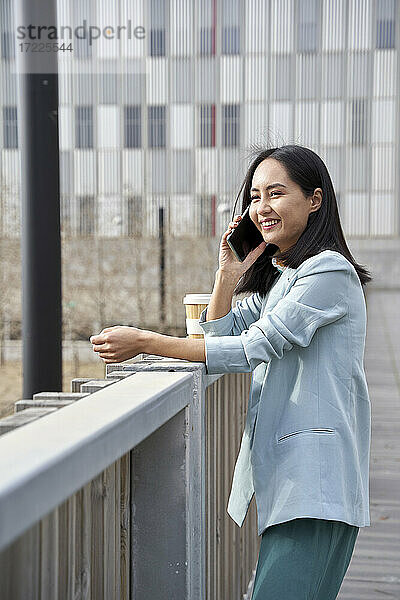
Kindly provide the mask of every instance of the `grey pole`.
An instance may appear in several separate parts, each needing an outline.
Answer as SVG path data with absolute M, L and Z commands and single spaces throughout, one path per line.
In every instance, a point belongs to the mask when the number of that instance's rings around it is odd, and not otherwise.
M 15 40 L 18 80 L 18 115 L 21 156 L 21 209 L 22 223 L 21 246 L 22 272 L 23 398 L 30 398 L 35 393 L 48 390 L 62 391 L 62 346 L 61 339 L 62 321 L 60 213 L 58 119 L 58 89 L 57 52 L 52 49 L 58 40 L 49 38 L 48 29 L 41 29 L 39 40 L 38 26 L 56 27 L 56 0 L 42 0 L 35 2 L 28 0 L 17 0 L 15 30 L 24 26 L 25 38 Z M 46 50 L 33 52 L 25 45 L 42 42 Z

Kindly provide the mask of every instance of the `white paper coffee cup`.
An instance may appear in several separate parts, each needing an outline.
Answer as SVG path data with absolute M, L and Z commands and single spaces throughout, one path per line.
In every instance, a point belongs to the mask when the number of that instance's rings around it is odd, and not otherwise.
M 199 324 L 200 313 L 208 306 L 212 294 L 188 294 L 184 297 L 183 301 L 186 311 L 186 328 L 188 337 L 192 338 L 199 339 L 204 337 L 204 333 Z

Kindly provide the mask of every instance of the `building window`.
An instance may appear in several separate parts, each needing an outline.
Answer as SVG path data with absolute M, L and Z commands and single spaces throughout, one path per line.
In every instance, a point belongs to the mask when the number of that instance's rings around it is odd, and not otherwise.
M 297 44 L 299 52 L 316 52 L 318 45 L 318 29 L 317 25 L 318 19 L 318 6 L 316 0 L 303 0 L 298 3 L 299 10 L 298 31 L 298 39 Z
M 217 7 L 217 0 L 201 0 L 197 5 L 196 24 L 197 28 L 199 55 L 215 55 L 216 51 L 216 29 Z M 223 21 L 222 24 L 226 24 Z
M 368 118 L 367 111 L 367 99 L 356 99 L 352 101 L 352 118 L 351 141 L 352 144 L 357 145 L 366 144 L 368 136 L 367 133 L 367 122 Z
M 222 54 L 231 55 L 239 54 L 240 48 L 240 30 L 238 26 L 233 26 L 229 27 L 222 27 Z
M 17 106 L 3 106 L 3 130 L 4 148 L 9 149 L 13 149 L 18 148 L 18 140 L 17 117 Z
M 239 112 L 240 106 L 237 104 L 231 104 L 227 105 L 222 105 L 222 145 L 226 147 L 239 146 Z
M 127 213 L 127 235 L 130 237 L 143 237 L 144 221 L 143 201 L 141 196 L 134 196 L 126 199 Z
M 376 48 L 380 49 L 395 48 L 395 0 L 378 0 L 376 7 L 377 20 L 376 27 Z
M 201 27 L 199 32 L 200 36 L 200 55 L 215 55 L 215 30 L 211 27 Z
M 79 234 L 83 236 L 95 234 L 95 198 L 92 196 L 79 197 Z
M 200 147 L 213 147 L 216 145 L 215 134 L 215 105 L 213 104 L 211 105 L 202 105 L 199 107 L 200 111 Z
M 141 123 L 141 105 L 134 105 L 130 106 L 124 106 L 124 146 L 127 148 L 140 148 L 142 144 Z
M 221 5 L 221 52 L 222 54 L 231 55 L 239 54 L 240 48 L 240 0 L 222 0 Z
M 75 144 L 77 148 L 93 148 L 93 106 L 77 106 L 75 109 Z
M 150 34 L 150 56 L 165 56 L 165 29 L 151 29 Z
M 150 148 L 161 147 L 166 147 L 166 106 L 148 106 L 148 145 Z
M 165 56 L 166 16 L 166 0 L 150 0 L 150 56 Z

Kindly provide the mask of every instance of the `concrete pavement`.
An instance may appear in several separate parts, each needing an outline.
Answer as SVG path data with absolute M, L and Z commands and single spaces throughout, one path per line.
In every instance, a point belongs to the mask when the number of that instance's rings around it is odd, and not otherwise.
M 352 559 L 338 596 L 338 600 L 359 600 L 400 599 L 400 290 L 374 290 L 373 284 L 367 285 L 367 334 L 364 364 L 368 383 L 372 412 L 372 428 L 370 474 L 370 504 L 371 526 L 360 529 Z

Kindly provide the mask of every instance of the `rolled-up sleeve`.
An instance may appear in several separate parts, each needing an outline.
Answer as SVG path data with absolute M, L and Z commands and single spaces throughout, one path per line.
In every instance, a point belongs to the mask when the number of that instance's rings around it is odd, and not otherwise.
M 348 282 L 351 272 L 351 264 L 343 257 L 333 254 L 322 256 L 316 255 L 315 260 L 307 265 L 302 272 L 300 268 L 292 284 L 272 310 L 267 312 L 238 335 L 205 336 L 206 368 L 208 374 L 232 372 L 252 372 L 260 363 L 282 358 L 285 352 L 291 350 L 294 345 L 305 347 L 309 345 L 316 330 L 341 318 L 347 313 L 347 296 Z
M 204 332 L 205 336 L 234 336 L 238 335 L 243 331 L 249 328 L 251 324 L 258 320 L 260 316 L 262 305 L 262 298 L 259 293 L 255 293 L 250 296 L 236 302 L 236 306 L 232 309 L 224 316 L 217 319 L 206 321 L 207 309 L 206 307 L 200 315 L 199 324 Z

